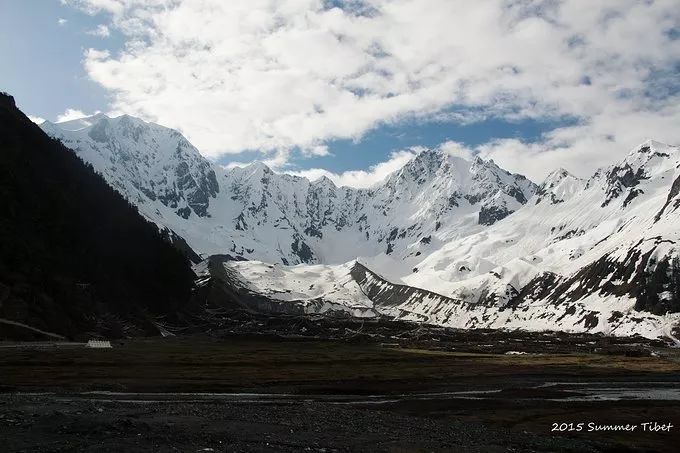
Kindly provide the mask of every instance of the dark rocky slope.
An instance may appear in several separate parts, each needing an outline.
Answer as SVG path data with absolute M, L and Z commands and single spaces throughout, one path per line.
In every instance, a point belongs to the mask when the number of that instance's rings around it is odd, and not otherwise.
M 40 336 L 34 330 L 22 329 L 20 324 L 72 338 L 95 332 L 114 337 L 128 334 L 157 332 L 149 320 L 153 315 L 170 316 L 187 303 L 193 289 L 193 274 L 186 258 L 161 235 L 156 226 L 144 220 L 132 206 L 87 165 L 56 140 L 50 138 L 17 108 L 11 95 L 0 94 L 0 198 L 2 202 L 0 220 L 0 319 L 15 321 L 0 324 L 0 338 Z

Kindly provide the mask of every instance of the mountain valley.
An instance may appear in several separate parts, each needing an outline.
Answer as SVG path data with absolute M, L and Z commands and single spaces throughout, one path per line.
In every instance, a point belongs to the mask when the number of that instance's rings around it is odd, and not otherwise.
M 538 185 L 478 157 L 468 160 L 437 150 L 426 150 L 382 182 L 368 189 L 337 187 L 327 177 L 314 181 L 273 171 L 261 163 L 227 169 L 205 159 L 179 132 L 125 115 L 115 118 L 99 115 L 65 123 L 42 123 L 42 130 L 68 146 L 171 238 L 194 258 L 198 286 L 218 285 L 241 309 L 330 316 L 381 317 L 467 329 L 480 328 L 543 330 L 663 337 L 675 342 L 680 310 L 680 265 L 677 245 L 680 214 L 680 148 L 649 140 L 636 148 L 620 161 L 583 180 L 559 168 Z

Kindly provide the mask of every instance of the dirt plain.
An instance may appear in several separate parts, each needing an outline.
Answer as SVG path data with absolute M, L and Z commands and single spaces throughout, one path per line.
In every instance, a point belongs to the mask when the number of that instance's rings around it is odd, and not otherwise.
M 0 434 L 4 451 L 46 452 L 77 451 L 320 451 L 675 451 L 680 442 L 680 359 L 677 349 L 640 339 L 614 339 L 597 336 L 424 330 L 381 332 L 382 326 L 348 325 L 337 331 L 351 333 L 330 338 L 299 334 L 299 326 L 283 335 L 220 331 L 212 335 L 138 339 L 115 341 L 112 349 L 92 350 L 77 344 L 37 343 L 0 343 Z M 669 432 L 588 431 L 588 425 L 638 424 L 648 422 L 673 423 Z M 586 424 L 581 431 L 552 431 L 554 423 Z

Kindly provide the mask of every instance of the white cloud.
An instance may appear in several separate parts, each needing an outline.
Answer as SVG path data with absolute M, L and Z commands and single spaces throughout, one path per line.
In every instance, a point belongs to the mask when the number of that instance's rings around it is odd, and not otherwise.
M 66 19 L 62 18 L 58 18 L 58 20 L 57 22 L 59 26 L 64 26 L 69 21 Z
M 28 115 L 26 116 L 33 122 L 37 124 L 40 124 L 44 122 L 46 120 L 43 118 L 38 116 Z
M 680 120 L 680 104 L 661 106 L 657 111 L 637 110 L 610 115 L 599 115 L 582 124 L 556 129 L 546 134 L 540 142 L 526 143 L 515 139 L 507 140 L 495 140 L 476 148 L 481 157 L 494 159 L 497 164 L 510 171 L 521 173 L 536 181 L 540 181 L 553 169 L 563 167 L 581 177 L 589 177 L 595 169 L 612 164 L 638 145 L 651 138 L 668 144 L 680 144 L 680 135 L 677 126 Z
M 403 150 L 390 153 L 389 160 L 377 164 L 370 167 L 367 171 L 361 170 L 348 171 L 341 173 L 334 173 L 324 169 L 315 168 L 301 171 L 285 171 L 285 173 L 305 177 L 313 181 L 325 176 L 338 186 L 347 186 L 359 188 L 368 188 L 384 180 L 387 176 L 403 167 L 403 166 L 417 155 L 418 150 Z
M 327 145 L 314 145 L 312 146 L 302 150 L 304 155 L 313 156 L 326 156 L 330 154 L 330 152 Z
M 94 29 L 90 30 L 86 32 L 87 34 L 104 38 L 110 36 L 110 31 L 108 26 L 101 24 Z
M 473 150 L 461 143 L 453 141 L 447 141 L 441 144 L 437 147 L 441 150 L 452 156 L 460 157 L 468 160 L 472 159 L 474 154 Z
M 313 154 L 332 138 L 357 138 L 375 126 L 408 118 L 468 122 L 495 115 L 511 119 L 575 117 L 577 125 L 556 129 L 536 144 L 513 140 L 491 141 L 479 150 L 514 170 L 527 172 L 535 178 L 560 165 L 582 173 L 610 160 L 650 136 L 666 142 L 680 142 L 680 118 L 677 69 L 680 59 L 680 41 L 670 32 L 680 24 L 677 0 L 638 1 L 634 0 L 487 0 L 351 0 L 342 8 L 328 8 L 323 0 L 184 0 L 70 0 L 89 12 L 106 11 L 128 42 L 121 54 L 88 50 L 84 63 L 89 76 L 114 94 L 114 108 L 182 130 L 208 157 L 259 149 L 282 165 L 295 147 Z M 449 113 L 448 106 L 458 110 L 471 113 Z
M 69 121 L 90 116 L 78 109 L 67 108 L 65 112 L 57 116 L 56 122 L 62 122 Z

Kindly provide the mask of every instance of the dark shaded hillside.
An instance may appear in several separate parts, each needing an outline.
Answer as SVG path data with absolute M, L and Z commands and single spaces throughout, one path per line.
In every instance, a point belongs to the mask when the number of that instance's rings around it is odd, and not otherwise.
M 193 283 L 193 274 L 185 257 L 161 237 L 156 227 L 143 219 L 134 208 L 89 167 L 59 142 L 49 138 L 17 108 L 11 95 L 0 94 L 0 317 L 70 337 L 93 330 L 112 336 L 145 331 L 151 327 L 145 320 L 147 315 L 172 314 L 190 299 Z M 0 324 L 0 338 L 12 336 L 4 328 Z

